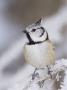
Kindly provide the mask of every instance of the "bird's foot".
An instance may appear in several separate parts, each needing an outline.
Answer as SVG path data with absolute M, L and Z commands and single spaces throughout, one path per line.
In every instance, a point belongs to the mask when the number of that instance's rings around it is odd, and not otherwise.
M 43 88 L 45 80 L 41 80 L 43 81 L 39 81 L 38 84 L 40 88 Z
M 49 66 L 47 66 L 48 70 L 48 75 L 50 75 L 51 80 L 52 78 L 52 73 L 51 75 L 52 71 L 51 71 Z
M 39 73 L 36 73 L 37 69 L 38 68 L 36 68 L 33 73 L 32 76 L 32 80 L 36 79 L 35 78 L 35 77 L 39 78 Z

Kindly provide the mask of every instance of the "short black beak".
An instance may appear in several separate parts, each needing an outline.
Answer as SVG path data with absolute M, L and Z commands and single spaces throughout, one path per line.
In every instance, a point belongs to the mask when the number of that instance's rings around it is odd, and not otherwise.
M 25 30 L 22 31 L 23 33 L 27 33 L 27 31 Z

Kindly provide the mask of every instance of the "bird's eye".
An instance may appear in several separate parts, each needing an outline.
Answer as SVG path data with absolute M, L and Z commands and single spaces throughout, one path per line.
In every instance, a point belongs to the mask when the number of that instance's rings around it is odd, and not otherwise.
M 33 30 L 30 32 L 35 32 L 36 30 L 37 29 L 32 29 Z

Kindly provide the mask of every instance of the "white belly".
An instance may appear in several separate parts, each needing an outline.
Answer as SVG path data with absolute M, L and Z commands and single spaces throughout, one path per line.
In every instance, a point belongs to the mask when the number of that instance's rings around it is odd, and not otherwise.
M 44 67 L 47 65 L 53 64 L 55 61 L 55 55 L 52 44 L 50 43 L 40 43 L 42 44 L 30 45 L 25 45 L 24 50 L 24 54 L 26 62 L 27 62 L 35 67 L 39 68 L 43 68 Z

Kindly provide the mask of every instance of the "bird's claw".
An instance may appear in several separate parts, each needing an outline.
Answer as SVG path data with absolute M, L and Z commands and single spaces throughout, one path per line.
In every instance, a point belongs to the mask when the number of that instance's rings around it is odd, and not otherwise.
M 50 75 L 51 80 L 52 78 L 52 73 L 51 75 L 52 72 L 49 67 L 50 66 L 47 66 L 48 70 L 48 75 Z
M 44 84 L 44 81 L 46 80 L 41 80 L 43 81 L 39 81 L 38 84 L 40 88 L 43 88 Z
M 36 79 L 35 78 L 35 77 L 39 78 L 39 73 L 33 73 L 32 76 L 32 80 Z

